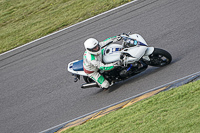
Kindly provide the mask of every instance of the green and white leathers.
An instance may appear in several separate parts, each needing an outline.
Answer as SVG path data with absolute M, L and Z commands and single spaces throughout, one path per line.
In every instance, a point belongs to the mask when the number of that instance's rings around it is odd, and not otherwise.
M 106 64 L 102 63 L 102 61 L 103 57 L 102 59 L 104 49 L 101 49 L 101 53 L 97 55 L 91 54 L 92 53 L 87 50 L 85 52 L 83 56 L 83 64 L 84 72 L 91 78 L 96 82 L 97 82 L 100 87 L 103 88 L 107 88 L 111 85 L 110 84 L 98 71 L 99 69 L 104 71 L 108 71 L 113 69 L 115 63 Z M 109 38 L 104 41 L 99 43 L 99 44 L 101 48 L 108 44 L 109 43 L 118 41 L 116 35 L 115 37 Z

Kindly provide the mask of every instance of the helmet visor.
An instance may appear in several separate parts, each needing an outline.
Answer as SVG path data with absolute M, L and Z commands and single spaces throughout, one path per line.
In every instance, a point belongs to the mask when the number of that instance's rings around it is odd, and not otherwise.
M 99 42 L 95 47 L 91 49 L 87 48 L 89 51 L 93 52 L 97 52 L 101 49 L 100 48 Z

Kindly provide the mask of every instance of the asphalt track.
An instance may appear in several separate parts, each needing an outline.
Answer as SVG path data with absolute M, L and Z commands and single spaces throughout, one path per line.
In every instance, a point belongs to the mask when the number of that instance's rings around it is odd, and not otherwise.
M 31 133 L 39 132 L 75 118 L 98 109 L 112 104 L 124 99 L 138 94 L 164 84 L 191 74 L 200 71 L 200 53 L 200 14 L 200 0 L 140 0 L 113 11 L 99 16 L 80 24 L 34 42 L 30 44 L 0 56 L 0 129 L 2 133 L 19 133 Z M 74 83 L 70 73 L 66 71 L 67 64 L 72 60 L 81 59 L 84 51 L 83 43 L 87 38 L 92 37 L 102 40 L 124 32 L 129 32 L 141 34 L 146 40 L 149 45 L 152 46 L 165 49 L 172 54 L 173 60 L 171 64 L 166 67 L 160 68 L 149 67 L 148 70 L 128 80 L 115 85 L 107 91 L 101 91 L 101 89 L 93 88 L 83 90 L 80 87 L 84 80 Z

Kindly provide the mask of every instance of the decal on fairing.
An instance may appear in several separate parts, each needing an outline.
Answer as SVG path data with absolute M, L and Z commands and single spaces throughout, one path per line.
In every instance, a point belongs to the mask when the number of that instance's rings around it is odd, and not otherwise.
M 143 43 L 138 41 L 138 45 L 144 46 L 148 46 L 147 45 Z
M 106 49 L 104 53 L 104 55 L 107 54 L 113 54 L 114 53 L 122 50 L 122 48 L 109 48 L 111 49 Z

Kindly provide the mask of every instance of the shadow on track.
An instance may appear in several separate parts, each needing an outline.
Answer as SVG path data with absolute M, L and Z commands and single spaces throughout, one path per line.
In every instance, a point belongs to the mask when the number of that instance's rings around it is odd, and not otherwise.
M 138 81 L 136 80 L 141 80 L 142 78 L 147 77 L 147 76 L 153 74 L 151 73 L 156 73 L 162 70 L 167 68 L 180 60 L 181 60 L 181 58 L 177 59 L 179 58 L 172 60 L 172 61 L 169 65 L 162 67 L 154 67 L 148 66 L 147 70 L 132 77 L 128 79 L 121 81 L 120 81 L 116 83 L 112 86 L 106 90 L 98 88 L 96 89 L 100 89 L 98 91 L 94 93 L 95 95 L 101 93 L 105 92 L 106 93 L 111 93 L 116 90 L 120 88 L 125 84 L 129 84 Z
M 116 83 L 108 89 L 109 94 L 110 93 L 120 88 L 122 85 L 127 84 L 133 83 L 134 81 L 139 80 L 143 78 L 148 76 L 149 75 L 153 73 L 156 73 L 164 69 L 165 69 L 170 66 L 176 62 L 180 60 L 181 59 L 175 59 L 177 60 L 173 60 L 169 65 L 162 67 L 153 67 L 149 66 L 146 71 L 143 72 L 138 74 L 139 75 L 136 75 L 130 78 Z

